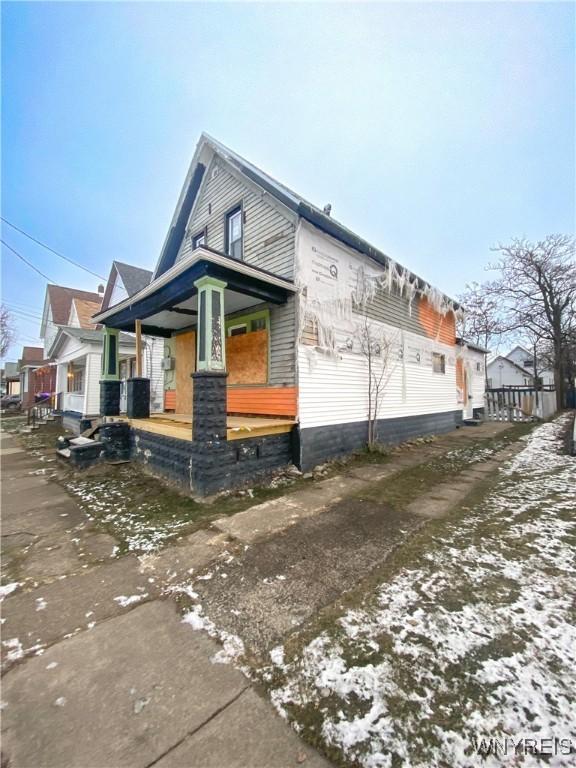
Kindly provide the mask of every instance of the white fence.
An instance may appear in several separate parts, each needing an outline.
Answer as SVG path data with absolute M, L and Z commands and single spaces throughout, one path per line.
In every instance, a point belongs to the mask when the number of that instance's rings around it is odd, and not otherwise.
M 490 389 L 485 392 L 485 419 L 499 421 L 531 421 L 549 418 L 556 412 L 556 392 L 550 388 L 538 390 L 528 387 L 508 387 L 497 389 Z

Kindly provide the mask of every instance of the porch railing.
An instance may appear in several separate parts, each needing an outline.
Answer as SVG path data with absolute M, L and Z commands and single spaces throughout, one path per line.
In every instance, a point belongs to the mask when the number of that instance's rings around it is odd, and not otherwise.
M 35 426 L 37 421 L 44 419 L 47 416 L 51 414 L 55 407 L 56 399 L 55 393 L 28 406 L 23 409 L 27 415 L 27 424 L 30 426 Z

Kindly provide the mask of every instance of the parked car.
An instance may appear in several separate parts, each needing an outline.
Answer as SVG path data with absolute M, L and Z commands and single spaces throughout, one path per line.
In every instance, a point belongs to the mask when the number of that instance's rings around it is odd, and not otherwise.
M 0 401 L 0 407 L 2 410 L 13 411 L 20 410 L 21 404 L 21 399 L 19 395 L 5 395 Z

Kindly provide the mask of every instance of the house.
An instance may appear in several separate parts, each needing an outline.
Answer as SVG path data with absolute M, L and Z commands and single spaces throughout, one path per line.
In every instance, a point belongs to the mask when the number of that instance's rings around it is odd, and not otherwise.
M 457 357 L 462 353 L 456 343 L 455 320 L 460 308 L 453 300 L 333 219 L 329 207 L 321 210 L 206 134 L 201 134 L 150 284 L 97 314 L 93 321 L 103 325 L 107 339 L 102 387 L 102 416 L 115 417 L 119 412 L 118 334 L 132 332 L 163 336 L 171 348 L 169 381 L 174 388 L 174 413 L 150 417 L 148 386 L 142 381 L 128 389 L 128 409 L 140 415 L 130 420 L 135 457 L 201 496 L 252 481 L 276 467 L 293 463 L 303 469 L 365 446 L 370 422 L 376 424 L 379 441 L 393 443 L 419 435 L 451 430 L 462 422 L 463 406 L 456 379 Z M 374 371 L 381 371 L 379 411 L 374 414 Z
M 51 384 L 54 376 L 54 372 L 51 368 L 49 360 L 45 358 L 44 349 L 40 347 L 23 346 L 22 355 L 18 363 L 20 382 L 19 388 L 21 397 L 21 404 L 23 408 L 32 405 L 41 394 L 51 394 L 53 390 Z M 42 372 L 36 377 L 38 371 Z
M 92 307 L 96 305 L 100 307 L 102 300 L 101 292 L 92 292 L 50 284 L 47 285 L 43 309 L 40 336 L 44 344 L 44 356 L 48 357 L 51 346 L 60 327 L 69 325 L 71 314 L 74 316 L 73 304 L 74 300 L 80 300 L 86 302 Z M 86 318 L 90 324 L 90 318 Z
M 484 414 L 485 404 L 486 376 L 486 357 L 489 351 L 482 347 L 458 338 L 457 345 L 460 351 L 457 359 L 456 370 L 456 379 L 458 398 L 458 402 L 462 403 L 463 415 L 463 420 L 478 418 Z
M 91 319 L 98 310 L 106 309 L 113 297 L 127 297 L 144 287 L 150 280 L 151 272 L 115 261 L 112 265 L 108 282 L 103 292 L 93 294 L 59 286 L 48 286 L 45 305 L 45 316 L 50 318 L 42 328 L 45 340 L 49 340 L 47 351 L 56 370 L 55 389 L 57 396 L 57 408 L 63 415 L 63 423 L 68 429 L 77 432 L 90 425 L 100 412 L 100 382 L 102 371 L 103 332 Z M 154 383 L 152 404 L 154 409 L 163 410 L 163 375 L 162 371 L 163 341 L 146 337 L 144 341 L 144 370 Z M 121 395 L 121 412 L 126 410 L 125 381 L 135 373 L 136 343 L 134 335 L 123 332 L 118 339 L 118 359 L 123 388 Z M 57 322 L 65 317 L 64 323 Z
M 554 376 L 553 372 L 545 367 L 541 361 L 537 360 L 535 361 L 533 353 L 529 352 L 523 346 L 516 346 L 513 350 L 506 355 L 507 359 L 529 372 L 534 376 L 535 372 L 535 363 L 536 361 L 536 373 L 542 384 L 546 386 L 554 385 Z
M 6 362 L 4 367 L 2 380 L 4 389 L 3 394 L 8 395 L 20 395 L 20 376 L 18 362 Z
M 533 370 L 528 370 L 507 356 L 499 355 L 491 360 L 487 366 L 487 370 L 488 388 L 501 388 L 513 386 L 532 386 L 534 382 Z M 533 365 L 533 359 L 529 360 Z

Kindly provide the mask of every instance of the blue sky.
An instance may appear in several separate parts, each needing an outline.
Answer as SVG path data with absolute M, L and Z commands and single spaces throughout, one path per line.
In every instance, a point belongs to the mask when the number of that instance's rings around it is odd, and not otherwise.
M 71 258 L 106 276 L 113 258 L 153 268 L 200 131 L 205 130 L 318 205 L 332 202 L 333 216 L 451 295 L 459 293 L 467 281 L 484 278 L 492 244 L 521 234 L 535 239 L 550 233 L 575 231 L 574 5 L 568 3 L 212 4 L 178 3 L 2 3 L 2 215 Z M 46 282 L 3 248 L 2 253 L 3 300 L 18 313 L 19 338 L 8 359 L 17 358 L 21 345 L 37 338 Z M 57 283 L 95 290 L 98 281 L 4 227 L 2 237 Z

